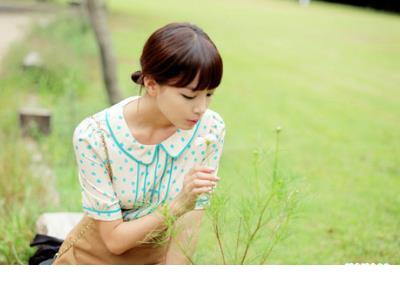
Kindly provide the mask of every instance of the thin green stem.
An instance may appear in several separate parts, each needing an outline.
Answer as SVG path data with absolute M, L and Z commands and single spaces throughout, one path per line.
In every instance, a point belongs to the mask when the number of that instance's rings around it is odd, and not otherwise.
M 239 242 L 241 230 L 242 218 L 241 216 L 239 223 L 237 236 L 236 245 L 234 260 L 235 264 L 236 263 L 238 250 L 239 248 Z
M 268 206 L 270 201 L 272 198 L 273 193 L 271 193 L 266 203 L 263 207 L 259 216 L 258 221 L 256 227 L 253 232 L 250 236 L 249 240 L 247 242 L 245 250 L 243 254 L 242 259 L 240 264 L 243 264 L 246 257 L 251 244 L 254 239 L 255 236 L 260 229 L 263 216 L 264 216 L 265 211 Z
M 282 224 L 287 223 L 289 216 L 288 214 L 286 217 L 282 217 L 284 218 L 283 222 L 278 222 L 276 226 L 273 231 L 273 237 L 271 245 L 269 249 L 265 255 L 264 255 L 262 260 L 261 260 L 260 264 L 264 264 L 268 257 L 272 251 L 273 246 L 276 244 L 277 239 L 278 231 L 282 225 Z M 288 202 L 287 200 L 278 217 L 279 218 L 281 218 L 287 208 L 288 204 Z
M 262 265 L 263 265 L 269 256 L 272 251 L 273 248 L 277 241 L 277 238 L 278 230 L 282 224 L 283 223 L 279 223 L 275 228 L 273 233 L 274 235 L 270 247 L 259 264 Z M 286 222 L 288 217 L 286 217 L 284 221 L 284 223 Z
M 222 244 L 222 240 L 219 229 L 218 219 L 218 215 L 217 214 L 214 223 L 214 231 L 216 235 L 217 240 L 223 261 L 223 264 L 226 265 L 225 255 L 224 252 Z

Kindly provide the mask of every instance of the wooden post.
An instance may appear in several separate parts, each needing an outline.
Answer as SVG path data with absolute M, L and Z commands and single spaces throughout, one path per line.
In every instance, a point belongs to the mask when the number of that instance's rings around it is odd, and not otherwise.
M 35 107 L 24 107 L 19 110 L 19 119 L 22 136 L 30 136 L 32 131 L 31 129 L 37 127 L 40 132 L 44 134 L 49 134 L 51 131 L 51 112 L 47 109 Z

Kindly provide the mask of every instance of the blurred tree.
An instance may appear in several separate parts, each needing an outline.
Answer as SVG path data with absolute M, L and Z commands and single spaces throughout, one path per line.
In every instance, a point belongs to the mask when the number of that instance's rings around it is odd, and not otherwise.
M 104 82 L 107 92 L 109 103 L 112 105 L 120 101 L 122 98 L 121 92 L 118 85 L 116 69 L 116 62 L 112 47 L 112 43 L 110 33 L 107 25 L 106 16 L 105 3 L 101 0 L 86 0 L 86 5 L 91 25 L 94 32 L 99 49 L 102 67 L 103 78 Z

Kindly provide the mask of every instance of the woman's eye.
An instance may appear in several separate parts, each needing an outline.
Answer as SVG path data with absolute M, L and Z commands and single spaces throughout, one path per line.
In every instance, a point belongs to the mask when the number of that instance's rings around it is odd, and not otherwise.
M 194 97 L 190 97 L 183 94 L 181 94 L 183 97 L 190 100 L 196 98 Z
M 191 100 L 195 98 L 196 97 L 190 97 L 183 94 L 180 94 L 185 98 Z M 213 96 L 213 94 L 207 94 L 207 97 L 209 97 Z

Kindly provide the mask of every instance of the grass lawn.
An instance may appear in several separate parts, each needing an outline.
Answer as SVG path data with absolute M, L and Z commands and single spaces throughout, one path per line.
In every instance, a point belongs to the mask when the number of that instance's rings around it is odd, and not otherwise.
M 396 15 L 351 7 L 313 2 L 309 7 L 300 7 L 296 1 L 226 0 L 176 1 L 153 1 L 113 0 L 110 4 L 112 13 L 109 18 L 118 65 L 120 84 L 126 96 L 135 95 L 138 90 L 130 80 L 130 73 L 139 68 L 138 60 L 145 41 L 154 30 L 171 21 L 189 21 L 202 27 L 216 43 L 224 59 L 224 78 L 214 97 L 211 107 L 223 116 L 227 130 L 223 157 L 219 174 L 223 182 L 234 185 L 232 192 L 254 196 L 254 186 L 248 185 L 237 176 L 250 177 L 252 172 L 251 155 L 253 150 L 262 146 L 273 149 L 275 139 L 274 130 L 276 126 L 282 126 L 281 145 L 281 162 L 286 171 L 302 179 L 301 193 L 305 195 L 299 215 L 290 225 L 290 236 L 275 247 L 267 263 L 272 264 L 339 264 L 350 262 L 400 263 L 400 127 L 400 33 L 400 18 Z M 79 30 L 76 24 L 68 26 L 64 23 L 41 32 L 35 31 L 42 41 L 30 37 L 28 43 L 44 48 L 54 67 L 61 67 L 73 80 L 66 84 L 61 75 L 56 74 L 56 88 L 45 82 L 40 94 L 43 104 L 53 109 L 55 116 L 55 134 L 43 142 L 43 149 L 48 152 L 48 159 L 56 171 L 62 204 L 50 210 L 80 210 L 80 195 L 72 155 L 71 139 L 73 127 L 81 118 L 106 106 L 104 91 L 99 83 L 100 75 L 93 39 L 87 33 L 80 37 L 67 34 Z M 0 113 L 7 120 L 1 124 L 4 128 L 14 126 L 14 111 L 4 106 L 17 107 L 33 84 L 29 79 L 17 87 L 19 70 L 15 68 L 10 70 L 0 83 L 6 87 L 2 93 L 6 96 L 17 94 L 16 98 L 0 97 Z M 215 256 L 215 241 L 209 224 L 205 222 L 197 256 L 200 263 L 221 263 Z M 4 64 L 12 67 L 28 48 L 27 43 L 21 43 Z M 71 93 L 70 86 L 79 103 L 67 110 Z M 53 56 L 56 42 L 59 55 L 65 53 L 66 61 Z M 46 38 L 50 44 L 42 43 Z

